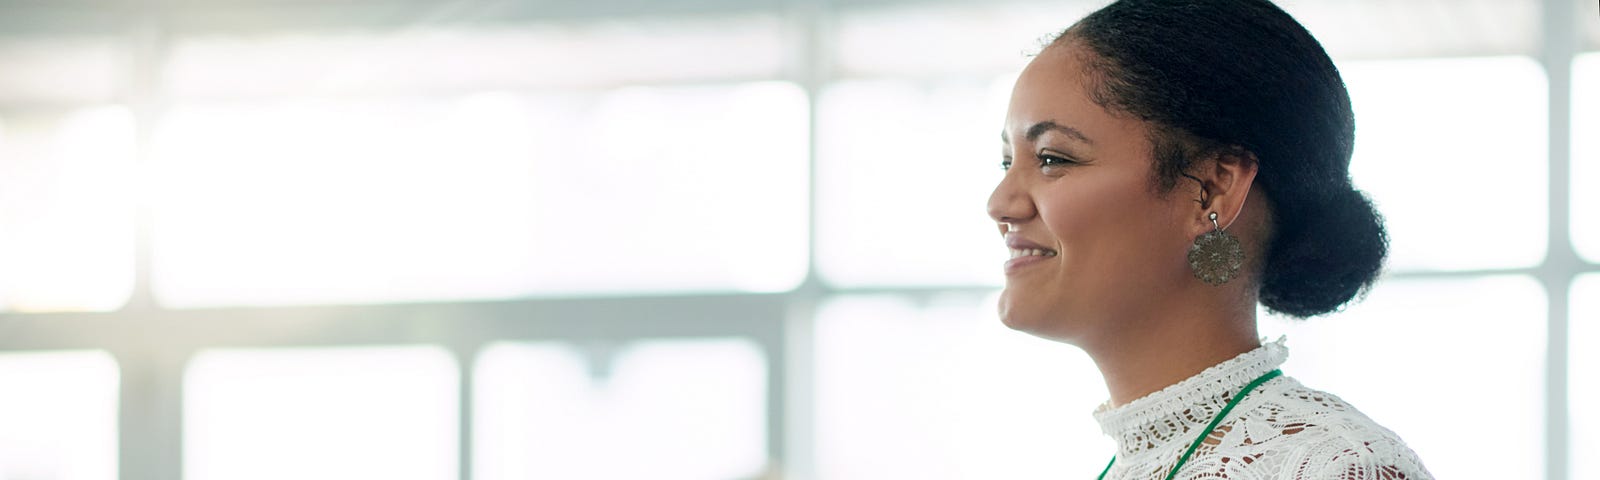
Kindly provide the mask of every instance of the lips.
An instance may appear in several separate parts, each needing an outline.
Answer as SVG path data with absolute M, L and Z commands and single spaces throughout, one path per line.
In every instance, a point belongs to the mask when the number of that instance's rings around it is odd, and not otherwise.
M 1026 239 L 1015 233 L 1007 233 L 1004 240 L 1010 251 L 1010 259 L 1005 262 L 1004 269 L 1007 275 L 1011 274 L 1026 266 L 1038 263 L 1056 256 L 1058 252 Z
M 1040 244 L 1024 238 L 1018 233 L 1013 232 L 1005 234 L 1005 243 L 1012 253 L 1012 258 L 1029 255 L 1048 256 L 1054 256 L 1057 252 Z

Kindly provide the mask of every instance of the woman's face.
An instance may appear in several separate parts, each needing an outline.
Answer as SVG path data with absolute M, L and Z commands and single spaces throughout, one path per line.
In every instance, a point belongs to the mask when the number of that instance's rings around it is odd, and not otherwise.
M 1072 340 L 1134 327 L 1157 311 L 1163 293 L 1182 287 L 1188 273 L 1185 253 L 1192 238 L 1187 232 L 1196 203 L 1183 187 L 1161 196 L 1152 183 L 1153 165 L 1147 126 L 1143 121 L 1104 109 L 1091 100 L 1079 48 L 1062 43 L 1046 49 L 1027 66 L 1015 84 L 1003 130 L 1003 152 L 1011 165 L 988 201 L 988 210 L 1013 253 L 1005 267 L 1007 283 L 999 302 L 1000 317 L 1007 326 L 1046 338 Z

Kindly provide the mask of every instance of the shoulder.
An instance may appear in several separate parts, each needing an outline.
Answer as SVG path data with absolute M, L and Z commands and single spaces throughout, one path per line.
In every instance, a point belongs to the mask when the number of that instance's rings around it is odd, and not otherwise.
M 1429 480 L 1433 478 L 1416 455 L 1398 435 L 1376 422 L 1344 400 L 1330 393 L 1305 387 L 1293 378 L 1284 377 L 1274 381 L 1253 404 L 1248 414 L 1241 420 L 1250 433 L 1272 437 L 1277 466 L 1282 469 L 1277 477 L 1298 480 Z

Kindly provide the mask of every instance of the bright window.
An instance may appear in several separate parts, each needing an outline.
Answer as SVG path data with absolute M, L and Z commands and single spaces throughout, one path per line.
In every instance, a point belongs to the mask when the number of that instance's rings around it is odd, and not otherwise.
M 135 150 L 135 129 L 132 114 L 124 107 L 104 106 L 49 113 L 0 114 L 0 309 L 17 311 L 114 310 L 126 302 L 133 288 L 135 232 L 133 157 Z
M 311 96 L 413 95 L 419 92 L 473 92 L 488 88 L 523 89 L 590 88 L 661 83 L 683 84 L 757 78 L 779 78 L 784 72 L 786 57 L 783 19 L 775 15 L 709 15 L 587 19 L 549 22 L 473 21 L 468 28 L 452 22 L 430 22 L 394 29 L 369 29 L 252 32 L 244 34 L 211 33 L 175 36 L 162 76 L 167 92 L 184 100 Z
M 970 75 L 977 72 L 1017 73 L 1045 43 L 1070 24 L 1064 23 L 1088 14 L 1096 6 L 1088 2 L 1065 2 L 1033 2 L 996 8 L 986 4 L 917 4 L 901 6 L 849 8 L 840 13 L 836 27 L 837 39 L 832 52 L 839 76 L 850 78 L 875 77 L 930 77 Z M 984 127 L 997 133 L 981 136 L 990 140 L 998 135 L 998 119 Z
M 1581 256 L 1594 263 L 1600 263 L 1600 187 L 1600 152 L 1600 118 L 1600 53 L 1589 53 L 1578 57 L 1573 65 L 1572 142 L 1572 170 L 1570 190 L 1572 200 L 1571 215 L 1571 233 L 1573 244 Z
M 1366 300 L 1332 316 L 1299 322 L 1266 316 L 1259 322 L 1264 335 L 1271 338 L 1287 334 L 1290 357 L 1283 370 L 1309 387 L 1336 394 L 1379 423 L 1400 435 L 1438 478 L 1486 479 L 1541 478 L 1544 467 L 1544 386 L 1547 304 L 1545 292 L 1531 277 L 1497 276 L 1465 279 L 1387 280 L 1379 284 Z M 1482 416 L 1482 405 L 1493 405 L 1496 415 L 1492 428 L 1497 446 L 1494 462 L 1483 462 L 1481 437 L 1461 434 L 1462 419 Z
M 176 107 L 158 133 L 159 191 L 154 229 L 156 295 L 169 306 L 194 306 L 373 302 L 593 293 L 718 290 L 781 291 L 798 284 L 806 267 L 806 99 L 799 89 L 787 83 L 751 83 L 719 86 L 634 88 L 591 94 L 486 94 L 447 99 L 324 100 L 190 105 Z
M 1568 411 L 1570 416 L 1569 479 L 1600 478 L 1600 458 L 1595 457 L 1591 452 L 1600 452 L 1600 413 L 1592 407 L 1600 404 L 1600 352 L 1593 348 L 1600 340 L 1600 274 L 1588 274 L 1579 277 L 1570 290 L 1569 334 L 1566 339 L 1568 347 Z
M 213 350 L 199 353 L 189 365 L 184 384 L 184 478 L 198 480 L 336 479 L 373 478 L 404 480 L 445 480 L 458 478 L 459 369 L 447 351 L 431 347 L 368 347 L 362 348 L 253 349 Z
M 118 406 L 120 372 L 114 358 L 102 351 L 0 352 L 0 415 L 0 479 L 114 480 L 118 478 Z
M 895 80 L 841 82 L 822 93 L 819 109 L 818 265 L 822 275 L 832 284 L 848 286 L 885 285 L 999 285 L 1006 250 L 992 220 L 986 214 L 986 199 L 1001 178 L 999 137 L 1012 78 L 921 83 Z
M 818 478 L 833 480 L 904 478 L 929 479 L 1054 479 L 1080 477 L 1099 471 L 1115 450 L 1089 414 L 1107 398 L 1102 379 L 1089 358 L 1076 348 L 1043 340 L 1006 328 L 996 316 L 994 295 L 951 296 L 920 303 L 894 296 L 844 297 L 826 303 L 818 313 L 815 335 L 816 348 L 815 445 Z
M 1540 263 L 1545 255 L 1548 220 L 1547 80 L 1541 67 L 1531 58 L 1508 57 L 1348 62 L 1339 66 L 1349 89 L 1356 116 L 1356 148 L 1351 170 L 1356 186 L 1369 192 L 1386 219 L 1392 246 L 1389 268 L 1396 270 L 1460 270 L 1529 267 Z
M 14 103 L 23 105 L 60 104 L 96 104 L 112 102 L 124 94 L 128 80 L 130 53 L 125 38 L 115 36 L 31 35 L 7 35 L 0 38 L 0 72 L 0 104 Z
M 552 343 L 504 343 L 487 348 L 479 358 L 475 372 L 474 477 L 489 480 L 537 478 L 660 479 L 757 478 L 767 467 L 766 359 L 758 347 L 744 340 L 674 340 L 644 342 L 611 349 L 600 347 L 587 351 Z
M 1463 54 L 1489 54 L 1532 53 L 1537 51 L 1540 34 L 1541 0 L 1452 1 L 1332 0 L 1290 0 L 1277 3 L 1308 29 L 1333 58 L 1411 58 L 1459 56 Z

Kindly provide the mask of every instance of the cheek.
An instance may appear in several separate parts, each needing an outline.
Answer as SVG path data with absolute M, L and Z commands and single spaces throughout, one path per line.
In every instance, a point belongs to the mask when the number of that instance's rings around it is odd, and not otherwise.
M 1089 179 L 1073 184 L 1065 184 L 1040 204 L 1040 216 L 1053 234 L 1063 256 L 1063 266 L 1069 269 L 1075 268 L 1085 273 L 1084 277 L 1107 280 L 1106 284 L 1117 284 L 1116 278 L 1131 274 L 1142 275 L 1157 267 L 1148 263 L 1165 263 L 1182 234 L 1170 202 L 1158 198 L 1148 190 L 1144 177 L 1130 178 L 1125 176 L 1092 183 Z

